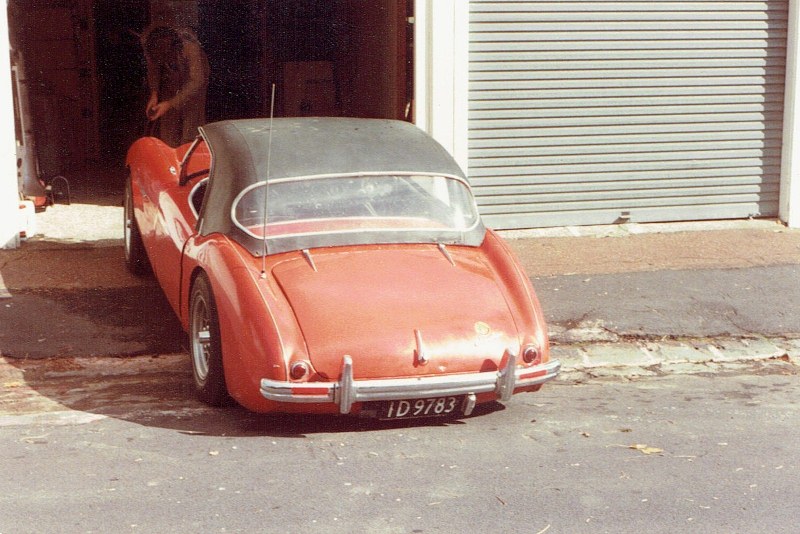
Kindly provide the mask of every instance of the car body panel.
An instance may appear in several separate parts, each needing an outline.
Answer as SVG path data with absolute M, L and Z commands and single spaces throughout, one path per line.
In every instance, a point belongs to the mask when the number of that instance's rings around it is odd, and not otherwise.
M 155 138 L 145 138 L 136 142 L 129 151 L 128 160 L 134 195 L 134 209 L 151 266 L 173 310 L 179 314 L 181 294 L 180 288 L 183 248 L 188 239 L 194 234 L 198 216 L 193 212 L 189 198 L 192 188 L 178 185 L 178 170 L 180 163 L 181 149 L 174 150 Z

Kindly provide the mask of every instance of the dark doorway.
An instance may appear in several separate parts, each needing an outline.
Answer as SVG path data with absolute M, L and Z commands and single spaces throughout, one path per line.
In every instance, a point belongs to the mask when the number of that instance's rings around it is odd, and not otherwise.
M 216 0 L 201 0 L 198 4 L 199 25 L 198 36 L 208 56 L 211 69 L 208 92 L 207 117 L 209 122 L 219 120 L 256 117 L 261 115 L 263 110 L 262 78 L 264 71 L 262 63 L 264 42 L 260 38 L 265 12 L 261 3 L 247 0 L 230 0 L 223 2 Z
M 317 115 L 412 119 L 411 106 L 412 96 L 411 27 L 408 21 L 413 14 L 410 0 L 197 0 L 195 30 L 208 57 L 211 69 L 207 105 L 207 121 L 268 116 L 270 111 L 270 88 L 276 84 L 276 116 Z M 100 139 L 104 162 L 122 167 L 129 145 L 145 133 L 146 67 L 138 37 L 161 8 L 161 4 L 135 0 L 95 0 L 94 5 L 99 86 Z
M 146 95 L 145 81 L 146 71 L 139 36 L 149 22 L 148 3 L 137 0 L 100 0 L 95 5 L 95 15 L 99 88 L 101 154 L 105 163 L 122 166 L 127 149 L 133 141 L 144 134 L 146 122 L 144 111 Z

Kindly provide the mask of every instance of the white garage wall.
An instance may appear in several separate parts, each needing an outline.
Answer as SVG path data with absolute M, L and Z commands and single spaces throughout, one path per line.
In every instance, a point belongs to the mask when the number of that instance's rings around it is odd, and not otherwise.
M 12 87 L 9 50 L 8 18 L 6 9 L 0 9 L 0 105 L 2 109 L 0 113 L 0 248 L 16 248 L 19 244 L 19 227 L 18 184 L 16 172 L 16 145 L 14 127 Z

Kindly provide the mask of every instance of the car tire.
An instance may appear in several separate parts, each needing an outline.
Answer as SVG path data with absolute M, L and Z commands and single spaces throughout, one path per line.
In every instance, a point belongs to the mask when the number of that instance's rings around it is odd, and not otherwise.
M 195 389 L 198 397 L 204 403 L 214 406 L 221 406 L 226 403 L 228 396 L 225 382 L 218 315 L 214 296 L 207 276 L 201 272 L 194 281 L 191 292 L 189 311 L 189 324 L 190 348 Z
M 148 276 L 152 271 L 142 239 L 138 224 L 136 220 L 133 206 L 132 187 L 130 177 L 126 183 L 124 202 L 124 239 L 125 259 L 126 265 L 130 272 L 138 276 Z

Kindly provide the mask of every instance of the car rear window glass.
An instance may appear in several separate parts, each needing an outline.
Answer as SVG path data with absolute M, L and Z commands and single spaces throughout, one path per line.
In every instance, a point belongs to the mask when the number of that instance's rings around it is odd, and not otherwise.
M 252 237 L 263 239 L 265 228 L 268 238 L 299 235 L 372 231 L 380 233 L 403 232 L 467 232 L 479 223 L 479 216 L 470 190 L 462 180 L 454 177 L 411 174 L 359 174 L 282 179 L 272 182 L 266 188 L 264 183 L 254 184 L 240 193 L 233 203 L 231 216 L 235 225 Z M 265 204 L 267 208 L 266 220 L 264 216 Z

